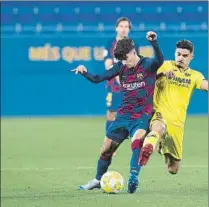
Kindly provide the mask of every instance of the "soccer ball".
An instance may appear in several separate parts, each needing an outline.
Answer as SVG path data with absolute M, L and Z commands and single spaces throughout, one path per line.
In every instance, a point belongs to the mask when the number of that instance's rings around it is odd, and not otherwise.
M 102 177 L 100 183 L 102 190 L 106 193 L 120 193 L 124 188 L 124 180 L 120 173 L 113 171 L 109 171 L 105 173 Z

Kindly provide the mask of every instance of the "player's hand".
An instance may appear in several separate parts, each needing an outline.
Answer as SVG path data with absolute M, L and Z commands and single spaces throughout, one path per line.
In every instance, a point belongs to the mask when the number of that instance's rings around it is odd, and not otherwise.
M 148 41 L 153 41 L 157 40 L 157 34 L 155 32 L 151 31 L 149 31 L 148 33 L 147 31 L 146 37 Z
M 167 79 L 170 79 L 175 77 L 175 75 L 173 71 L 166 71 L 168 72 L 164 72 L 164 76 L 165 75 Z
M 80 65 L 75 69 L 71 70 L 71 72 L 75 72 L 75 74 L 82 73 L 80 74 L 87 73 L 87 69 L 84 65 Z

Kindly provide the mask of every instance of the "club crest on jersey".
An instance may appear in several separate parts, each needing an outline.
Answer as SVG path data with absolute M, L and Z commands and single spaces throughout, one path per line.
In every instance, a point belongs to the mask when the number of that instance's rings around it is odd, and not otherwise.
M 137 73 L 137 78 L 141 80 L 143 79 L 143 75 L 144 74 L 140 73 L 138 75 Z

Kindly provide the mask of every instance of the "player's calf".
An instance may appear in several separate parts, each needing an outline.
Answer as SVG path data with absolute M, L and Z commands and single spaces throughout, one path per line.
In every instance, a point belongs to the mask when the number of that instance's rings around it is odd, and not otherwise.
M 104 139 L 104 144 L 107 142 L 108 142 L 109 139 L 106 137 Z M 103 152 L 103 150 L 104 146 L 105 145 L 103 145 L 100 150 L 101 155 Z M 116 150 L 112 155 L 112 156 L 116 156 Z
M 97 164 L 97 172 L 95 178 L 87 183 L 87 184 L 79 186 L 79 189 L 82 190 L 91 190 L 95 188 L 100 188 L 100 181 L 103 174 L 107 172 L 107 170 L 110 165 L 112 160 L 112 156 L 113 154 L 120 144 L 120 143 L 117 142 L 108 138 L 106 138 L 104 143 L 101 149 L 101 152 L 100 157 Z
M 118 147 L 119 147 L 120 143 L 117 142 L 108 138 L 106 138 L 102 148 L 101 150 L 101 154 L 97 164 L 97 170 L 96 179 L 99 180 L 100 180 L 103 174 L 106 173 L 109 166 L 111 164 L 112 158 L 113 153 L 115 152 Z
M 168 171 L 169 173 L 174 175 L 178 173 L 178 169 L 176 167 L 168 166 Z
M 174 175 L 178 173 L 180 166 L 180 160 L 178 160 L 173 157 L 169 154 L 167 154 L 163 155 L 165 156 L 165 161 L 167 165 L 168 169 L 168 171 L 169 173 Z
M 163 155 L 163 150 L 162 152 L 163 147 L 162 140 L 160 140 L 158 144 L 158 154 Z

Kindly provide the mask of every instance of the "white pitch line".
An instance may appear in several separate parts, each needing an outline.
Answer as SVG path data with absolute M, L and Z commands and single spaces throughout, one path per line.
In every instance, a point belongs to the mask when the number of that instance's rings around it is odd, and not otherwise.
M 20 168 L 1 168 L 1 171 L 66 171 L 77 170 L 81 170 L 96 169 L 96 166 L 78 166 L 80 167 L 66 168 L 24 168 L 26 167 Z M 182 165 L 181 168 L 208 168 L 208 165 Z M 166 166 L 165 165 L 153 166 L 155 165 L 150 165 L 143 168 L 166 168 Z M 117 169 L 129 169 L 129 167 L 122 166 L 118 166 L 114 168 Z M 112 168 L 111 170 L 113 170 Z

